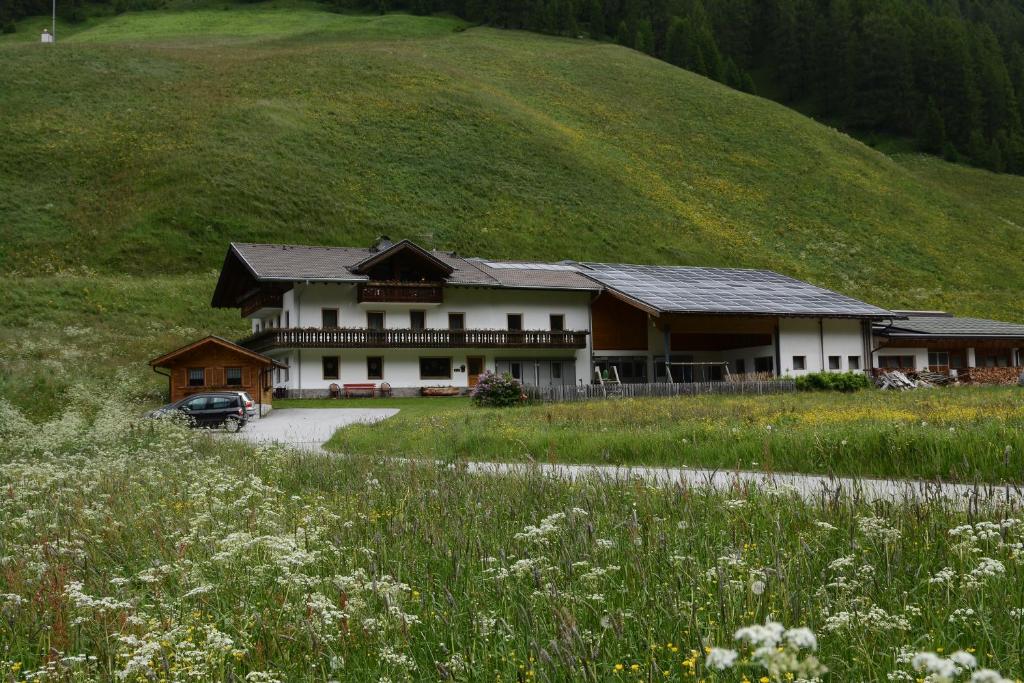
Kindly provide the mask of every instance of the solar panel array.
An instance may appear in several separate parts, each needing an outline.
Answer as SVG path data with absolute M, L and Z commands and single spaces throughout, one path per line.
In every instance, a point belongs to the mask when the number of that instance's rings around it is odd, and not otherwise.
M 763 314 L 805 316 L 891 317 L 889 311 L 811 284 L 769 271 L 743 269 L 583 263 L 580 271 L 606 286 L 629 296 L 661 312 Z

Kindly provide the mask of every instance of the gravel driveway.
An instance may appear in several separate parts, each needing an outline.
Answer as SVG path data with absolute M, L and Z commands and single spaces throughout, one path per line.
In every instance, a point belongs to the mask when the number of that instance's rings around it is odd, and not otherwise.
M 457 465 L 471 472 L 487 475 L 522 474 L 537 468 L 549 477 L 570 480 L 596 475 L 613 480 L 641 480 L 652 486 L 708 486 L 721 490 L 731 490 L 747 485 L 773 489 L 781 486 L 794 491 L 807 500 L 847 496 L 868 500 L 919 501 L 941 498 L 961 507 L 996 501 L 1024 504 L 1024 489 L 1017 486 L 975 486 L 913 481 L 840 478 L 795 474 L 774 474 L 681 468 L 632 466 L 524 464 L 520 463 L 464 462 Z M 398 409 L 312 409 L 277 409 L 261 419 L 250 421 L 244 430 L 232 436 L 258 443 L 282 443 L 307 451 L 325 453 L 322 446 L 339 428 L 353 424 L 378 422 L 398 414 Z M 399 453 L 394 460 L 403 461 Z
M 322 452 L 322 446 L 339 428 L 360 423 L 374 423 L 388 418 L 398 413 L 398 409 L 311 409 L 275 409 L 265 416 L 249 422 L 246 427 L 234 436 L 256 443 L 276 443 L 286 444 L 302 450 Z

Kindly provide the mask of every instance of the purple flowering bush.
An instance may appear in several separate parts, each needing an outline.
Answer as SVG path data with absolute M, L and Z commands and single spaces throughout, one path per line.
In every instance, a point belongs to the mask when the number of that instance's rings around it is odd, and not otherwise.
M 486 371 L 479 376 L 477 384 L 471 392 L 472 401 L 478 406 L 495 407 L 506 407 L 524 403 L 527 397 L 522 384 L 507 373 L 500 375 L 490 371 Z

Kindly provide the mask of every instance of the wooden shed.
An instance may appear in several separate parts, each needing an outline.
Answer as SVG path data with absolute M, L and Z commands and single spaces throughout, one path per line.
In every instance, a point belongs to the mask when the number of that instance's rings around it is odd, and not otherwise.
M 268 406 L 272 404 L 272 372 L 275 367 L 283 367 L 279 362 L 265 355 L 252 351 L 220 337 L 211 335 L 151 360 L 149 365 L 168 377 L 169 400 L 173 402 L 195 393 L 219 391 L 246 391 L 256 402 Z

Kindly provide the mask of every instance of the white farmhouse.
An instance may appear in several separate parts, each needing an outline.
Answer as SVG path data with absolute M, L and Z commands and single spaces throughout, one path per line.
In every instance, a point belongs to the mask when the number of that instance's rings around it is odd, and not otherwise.
M 424 387 L 472 388 L 483 371 L 507 372 L 531 385 L 569 385 L 590 382 L 597 372 L 617 373 L 623 382 L 673 381 L 716 380 L 728 375 L 798 375 L 809 372 L 869 369 L 872 356 L 872 324 L 901 317 L 888 311 L 771 271 L 568 262 L 516 264 L 426 250 L 407 240 L 394 243 L 383 237 L 370 248 L 326 247 L 234 243 L 230 246 L 212 300 L 214 307 L 238 308 L 252 323 L 252 335 L 239 343 L 286 365 L 275 373 L 275 388 L 291 396 L 322 396 L 350 385 L 388 386 L 395 393 L 417 393 Z

